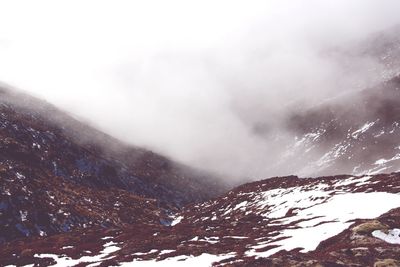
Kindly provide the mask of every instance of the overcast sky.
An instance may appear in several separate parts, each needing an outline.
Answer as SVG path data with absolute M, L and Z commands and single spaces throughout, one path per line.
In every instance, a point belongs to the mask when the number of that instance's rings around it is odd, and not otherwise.
M 253 125 L 263 119 L 273 121 L 282 114 L 282 106 L 304 99 L 312 99 L 311 103 L 342 92 L 353 85 L 355 80 L 363 77 L 363 68 L 375 63 L 365 59 L 354 60 L 354 75 L 343 75 L 340 63 L 330 61 L 320 55 L 333 47 L 345 47 L 362 39 L 371 34 L 399 23 L 400 0 L 269 0 L 261 1 L 209 0 L 195 1 L 183 0 L 103 1 L 99 0 L 87 1 L 36 1 L 0 0 L 0 81 L 39 96 L 72 113 L 83 118 L 110 134 L 136 145 L 144 146 L 189 164 L 238 175 L 273 175 L 262 171 L 270 159 L 266 156 L 271 150 L 271 142 L 253 134 Z

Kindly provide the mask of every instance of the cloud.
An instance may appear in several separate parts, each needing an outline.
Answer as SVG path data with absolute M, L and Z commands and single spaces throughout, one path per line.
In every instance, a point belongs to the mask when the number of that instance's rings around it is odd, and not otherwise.
M 39 96 L 89 121 L 104 131 L 128 142 L 148 148 L 188 164 L 220 172 L 229 176 L 275 176 L 268 168 L 285 142 L 277 142 L 257 133 L 257 125 L 261 124 L 272 131 L 279 129 L 292 103 L 311 105 L 365 83 L 370 71 L 383 68 L 371 58 L 329 56 L 332 50 L 351 47 L 371 34 L 399 23 L 400 2 L 395 0 L 348 0 L 250 1 L 157 1 L 0 1 L 0 39 L 7 41 L 7 46 L 0 46 L 0 80 Z M 281 131 L 280 135 L 290 137 L 290 133 Z

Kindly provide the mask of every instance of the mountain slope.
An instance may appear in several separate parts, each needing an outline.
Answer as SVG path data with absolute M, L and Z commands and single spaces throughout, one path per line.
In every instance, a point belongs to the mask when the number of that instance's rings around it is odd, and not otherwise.
M 289 164 L 290 168 L 297 169 L 298 173 L 318 175 L 329 175 L 334 173 L 369 174 L 384 172 L 388 173 L 400 170 L 400 149 L 399 145 L 400 131 L 400 75 L 373 88 L 350 94 L 319 106 L 306 112 L 294 115 L 288 123 L 288 127 L 297 135 L 296 139 L 289 147 L 282 161 L 285 164 Z
M 68 234 L 30 239 L 26 242 L 10 242 L 0 250 L 0 257 L 7 263 L 29 264 L 36 263 L 44 265 L 59 264 L 101 266 L 119 265 L 128 266 L 184 266 L 195 262 L 202 266 L 219 265 L 238 266 L 319 266 L 372 266 L 376 261 L 387 259 L 400 260 L 399 252 L 400 237 L 393 237 L 394 244 L 385 236 L 388 231 L 396 232 L 398 227 L 400 200 L 400 174 L 394 173 L 389 175 L 361 176 L 337 176 L 317 178 L 299 178 L 295 176 L 269 179 L 243 185 L 218 198 L 185 208 L 171 226 L 153 225 L 132 225 L 125 227 L 106 230 L 88 231 L 76 231 Z
M 20 237 L 44 235 L 48 235 L 96 225 L 107 226 L 141 222 L 153 224 L 168 223 L 168 214 L 186 204 L 205 200 L 222 192 L 223 188 L 214 177 L 175 163 L 154 153 L 126 145 L 73 119 L 48 104 L 23 94 L 3 89 L 0 94 L 0 242 Z
M 342 94 L 337 93 L 324 101 L 315 103 L 312 107 L 299 103 L 289 104 L 285 108 L 283 122 L 275 126 L 274 122 L 268 124 L 266 119 L 255 126 L 257 134 L 262 138 L 273 141 L 278 144 L 274 151 L 274 157 L 267 169 L 268 172 L 279 176 L 295 174 L 301 176 L 307 176 L 318 177 L 327 175 L 348 174 L 358 175 L 394 172 L 400 170 L 400 150 L 399 146 L 400 120 L 400 27 L 398 26 L 371 36 L 352 47 L 336 48 L 321 55 L 329 59 L 338 60 L 343 68 L 342 77 L 338 77 L 338 81 L 347 79 L 347 65 L 349 65 L 350 77 L 356 76 L 357 69 L 352 64 L 352 58 L 366 62 L 365 66 L 358 66 L 362 69 L 366 68 L 361 78 L 350 88 L 337 88 Z M 263 116 L 268 118 L 269 114 Z

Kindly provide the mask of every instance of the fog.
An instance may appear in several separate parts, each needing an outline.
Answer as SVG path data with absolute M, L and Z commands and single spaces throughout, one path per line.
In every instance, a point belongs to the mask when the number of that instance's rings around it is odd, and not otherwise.
M 384 72 L 386 68 L 373 58 L 350 54 L 338 56 L 330 52 L 352 49 L 371 35 L 400 23 L 400 2 L 396 0 L 330 0 L 201 1 L 21 1 L 0 1 L 0 80 L 44 99 L 86 121 L 105 132 L 134 145 L 147 148 L 192 166 L 218 172 L 228 177 L 265 177 L 280 174 L 291 174 L 293 170 L 283 170 L 278 174 L 270 170 L 270 166 L 292 135 L 283 128 L 282 124 L 294 107 L 306 108 L 351 90 L 357 90 L 381 77 L 372 74 Z M 256 131 L 259 125 L 263 125 L 263 131 L 279 132 L 280 142 Z

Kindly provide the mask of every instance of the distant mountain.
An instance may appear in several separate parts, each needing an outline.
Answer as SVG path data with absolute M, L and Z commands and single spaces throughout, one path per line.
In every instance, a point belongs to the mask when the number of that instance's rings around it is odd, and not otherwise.
M 372 88 L 345 95 L 301 113 L 293 115 L 288 123 L 289 129 L 297 135 L 292 145 L 288 146 L 284 156 L 280 161 L 289 169 L 295 169 L 299 174 L 327 175 L 345 173 L 358 175 L 365 174 L 388 173 L 400 170 L 400 76 L 395 77 Z
M 152 152 L 126 145 L 72 118 L 52 106 L 32 97 L 6 89 L 0 89 L 0 243 L 20 237 L 43 236 L 69 231 L 80 228 L 84 229 L 95 225 L 106 227 L 138 222 L 152 224 L 169 223 L 168 215 L 184 205 L 206 200 L 222 192 L 224 188 L 215 177 L 179 164 Z
M 292 141 L 285 142 L 285 147 L 270 168 L 272 173 L 288 173 L 316 177 L 326 175 L 348 174 L 359 175 L 365 174 L 388 173 L 400 170 L 400 42 L 400 27 L 397 26 L 375 34 L 352 47 L 334 49 L 324 56 L 338 59 L 343 58 L 343 69 L 350 63 L 345 61 L 354 58 L 368 62 L 376 62 L 367 70 L 363 70 L 371 77 L 363 77 L 364 81 L 357 88 L 349 88 L 348 92 L 324 101 L 311 108 L 296 107 L 288 117 L 285 123 L 285 131 L 290 132 L 294 137 Z M 275 136 L 266 136 L 280 141 L 280 132 Z
M 291 177 L 273 178 L 243 185 L 218 198 L 186 207 L 176 218 L 172 226 L 137 224 L 111 229 L 94 229 L 74 231 L 68 234 L 29 239 L 25 242 L 13 241 L 0 248 L 0 256 L 5 264 L 37 264 L 43 266 L 55 264 L 73 266 L 78 263 L 82 266 L 187 266 L 192 264 L 197 266 L 267 266 L 397 266 L 395 265 L 375 265 L 379 263 L 399 263 L 400 259 L 398 251 L 400 242 L 398 223 L 400 219 L 400 174 L 395 173 L 386 175 L 364 176 L 337 176 L 317 178 L 305 178 Z
M 350 77 L 359 77 L 352 88 L 337 88 L 339 93 L 333 94 L 331 98 L 315 101 L 311 107 L 309 101 L 292 103 L 282 103 L 284 106 L 279 123 L 269 119 L 271 114 L 263 114 L 259 122 L 252 125 L 254 133 L 271 144 L 273 156 L 267 155 L 268 161 L 263 169 L 274 176 L 293 175 L 317 177 L 329 175 L 347 174 L 358 175 L 396 172 L 400 170 L 400 38 L 400 25 L 375 34 L 350 47 L 335 47 L 320 56 L 336 63 L 342 68 L 342 77 L 338 77 L 339 82 Z

